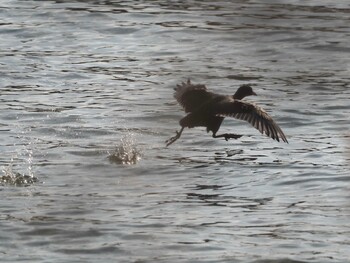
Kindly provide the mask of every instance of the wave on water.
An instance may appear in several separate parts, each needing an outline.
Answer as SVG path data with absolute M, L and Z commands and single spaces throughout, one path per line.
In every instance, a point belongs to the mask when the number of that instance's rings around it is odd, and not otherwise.
M 137 146 L 133 133 L 129 133 L 123 137 L 120 141 L 119 143 L 113 151 L 109 153 L 108 160 L 112 163 L 127 165 L 132 165 L 138 163 L 138 162 L 141 158 L 141 151 Z
M 251 263 L 307 263 L 306 261 L 302 261 L 289 259 L 285 258 L 287 259 L 270 259 L 272 260 L 268 259 L 258 260 Z

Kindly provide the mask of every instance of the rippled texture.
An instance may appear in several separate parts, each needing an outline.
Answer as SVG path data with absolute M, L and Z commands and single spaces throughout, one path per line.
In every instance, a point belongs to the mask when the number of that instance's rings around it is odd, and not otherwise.
M 316 262 L 349 262 L 350 228 L 349 162 L 350 158 L 349 107 L 350 57 L 350 8 L 347 0 L 295 1 L 252 1 L 23 1 L 1 1 L 0 40 L 0 164 L 4 176 L 38 179 L 25 188 L 9 181 L 0 183 L 0 253 L 2 261 L 15 262 Z M 173 87 L 188 78 L 222 94 L 233 94 L 240 84 L 250 83 L 259 96 L 252 98 L 269 112 L 287 135 L 290 144 L 276 143 L 243 122 L 227 118 L 220 130 L 244 134 L 243 138 L 229 141 L 214 139 L 201 128 L 186 130 L 176 143 L 167 148 L 164 142 L 179 128 L 178 121 L 184 114 L 173 98 Z M 137 154 L 130 163 L 128 153 Z

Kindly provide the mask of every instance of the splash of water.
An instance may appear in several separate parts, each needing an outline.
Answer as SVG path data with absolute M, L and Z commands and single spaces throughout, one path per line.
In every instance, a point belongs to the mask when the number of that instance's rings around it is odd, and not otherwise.
M 136 164 L 141 158 L 141 152 L 136 145 L 136 141 L 135 141 L 133 133 L 129 133 L 123 137 L 120 141 L 120 142 L 112 153 L 109 153 L 109 161 L 113 163 L 128 165 Z
M 33 184 L 39 181 L 37 177 L 34 176 L 33 167 L 33 152 L 30 146 L 25 148 L 25 158 L 27 165 L 26 164 L 27 171 L 22 174 L 18 172 L 14 171 L 14 167 L 15 159 L 17 159 L 17 155 L 11 157 L 11 159 L 8 165 L 4 166 L 1 167 L 2 172 L 3 174 L 0 178 L 0 185 L 24 186 L 28 186 Z
M 6 166 L 2 166 L 1 169 L 3 173 L 3 174 L 0 178 L 0 184 L 4 185 L 23 186 L 28 186 L 38 182 L 38 180 L 35 176 L 31 175 L 21 174 L 17 172 L 13 171 L 13 159 L 11 159 L 11 162 Z

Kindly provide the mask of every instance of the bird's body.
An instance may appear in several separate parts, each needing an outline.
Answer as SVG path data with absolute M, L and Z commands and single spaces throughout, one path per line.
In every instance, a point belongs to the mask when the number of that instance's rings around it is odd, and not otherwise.
M 181 130 L 177 134 L 177 135 L 167 140 L 167 146 L 174 142 L 179 138 L 186 127 L 190 128 L 197 127 L 207 127 L 207 132 L 211 131 L 214 138 L 223 137 L 227 140 L 231 138 L 237 139 L 243 135 L 230 134 L 224 133 L 226 134 L 216 135 L 225 117 L 232 117 L 247 121 L 262 133 L 264 133 L 273 139 L 279 141 L 281 138 L 284 142 L 288 142 L 283 132 L 280 128 L 266 112 L 266 111 L 251 102 L 242 101 L 243 98 L 250 95 L 256 95 L 255 93 L 249 85 L 242 85 L 233 96 L 227 95 L 221 95 L 208 91 L 206 87 L 200 84 L 194 85 L 188 79 L 187 83 L 183 83 L 175 88 L 174 98 L 175 98 L 188 114 L 180 120 Z

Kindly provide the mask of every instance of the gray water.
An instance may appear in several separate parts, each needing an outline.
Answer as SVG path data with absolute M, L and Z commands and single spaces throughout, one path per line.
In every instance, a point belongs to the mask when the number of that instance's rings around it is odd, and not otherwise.
M 297 262 L 350 262 L 350 131 L 350 90 L 350 5 L 348 0 L 327 0 L 295 1 L 291 0 L 181 1 L 13 1 L 0 1 L 0 164 L 2 168 L 0 186 L 0 262 Z M 176 143 L 166 148 L 165 143 L 179 128 L 178 121 L 185 114 L 173 98 L 173 87 L 189 78 L 194 82 L 206 84 L 210 90 L 232 95 L 240 84 L 251 84 L 258 96 L 249 98 L 267 110 L 286 133 L 289 144 L 273 141 L 242 121 L 227 118 L 219 131 L 244 134 L 239 140 L 213 139 L 203 128 L 187 129 Z

